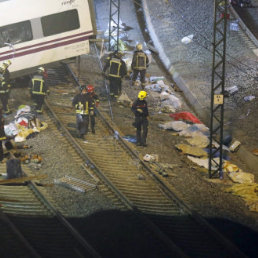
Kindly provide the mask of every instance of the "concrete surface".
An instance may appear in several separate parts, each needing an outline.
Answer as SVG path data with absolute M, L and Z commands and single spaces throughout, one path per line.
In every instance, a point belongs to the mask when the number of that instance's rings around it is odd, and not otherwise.
M 142 0 L 142 6 L 147 26 L 155 48 L 158 49 L 160 58 L 173 79 L 184 93 L 185 96 L 201 119 L 204 123 L 209 124 L 210 108 L 211 63 L 211 58 L 212 54 L 207 52 L 205 48 L 201 49 L 191 45 L 183 45 L 179 39 L 190 34 L 190 30 L 194 30 L 194 27 L 185 28 L 182 24 L 188 22 L 184 19 L 183 14 L 193 19 L 193 23 L 199 19 L 195 16 L 202 16 L 201 12 L 190 17 L 191 13 L 194 13 L 198 8 L 205 9 L 203 12 L 203 18 L 201 21 L 204 27 L 200 28 L 200 32 L 205 34 L 205 30 L 213 31 L 211 22 L 214 22 L 211 18 L 213 10 L 212 0 L 206 1 L 206 7 L 203 1 L 194 1 L 195 8 L 191 8 L 189 0 L 188 12 L 184 9 L 185 13 L 180 13 L 180 9 L 185 3 L 176 0 L 166 1 Z M 234 11 L 234 18 L 240 20 L 240 25 L 247 34 L 255 41 L 251 43 L 242 39 L 241 32 L 237 33 L 229 32 L 227 43 L 228 51 L 230 54 L 234 53 L 234 58 L 242 60 L 241 57 L 246 56 L 256 62 L 257 58 L 256 56 L 257 50 L 256 39 L 251 33 Z M 258 158 L 252 154 L 243 146 L 241 146 L 238 154 L 242 161 L 246 163 L 252 171 L 258 171 Z M 206 23 L 203 22 L 207 14 L 210 16 Z M 254 4 L 258 6 L 258 0 L 254 0 Z M 193 31 L 194 34 L 198 34 L 198 31 Z M 177 20 L 182 18 L 181 23 Z M 211 36 L 210 41 L 213 41 Z M 185 32 L 189 31 L 189 34 Z

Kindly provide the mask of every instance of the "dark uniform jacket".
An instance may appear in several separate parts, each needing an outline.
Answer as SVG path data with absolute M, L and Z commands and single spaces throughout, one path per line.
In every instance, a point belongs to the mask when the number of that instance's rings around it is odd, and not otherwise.
M 149 60 L 147 55 L 141 50 L 139 51 L 135 51 L 133 57 L 132 61 L 131 68 L 137 70 L 144 70 L 148 67 L 149 63 Z
M 4 129 L 4 120 L 1 114 L 0 117 L 0 141 L 7 139 L 6 138 L 5 132 Z
M 92 98 L 89 94 L 83 94 L 81 93 L 77 95 L 73 98 L 72 104 L 76 109 L 76 113 L 78 114 L 85 115 L 89 115 L 90 111 L 94 111 L 94 102 Z
M 92 93 L 90 93 L 90 95 L 92 99 L 93 105 L 97 107 L 100 101 L 99 102 L 99 98 L 98 95 L 94 92 Z
M 3 74 L 4 80 L 10 89 L 11 83 L 10 77 L 10 73 L 8 69 L 8 68 L 7 68 L 3 70 Z
M 132 105 L 132 108 L 131 109 L 133 113 L 134 113 L 136 117 L 147 117 L 149 115 L 148 111 L 147 102 L 145 100 L 141 100 L 137 99 L 137 101 L 136 99 Z M 137 109 L 139 109 L 143 111 L 141 112 L 137 111 Z
M 0 82 L 0 94 L 5 94 L 9 92 L 10 88 L 10 87 L 6 82 L 5 80 L 4 80 Z
M 31 80 L 30 85 L 31 93 L 37 95 L 45 95 L 49 93 L 49 90 L 47 85 L 45 81 L 43 76 L 41 75 L 34 75 L 32 79 Z
M 103 69 L 104 73 L 109 67 L 109 77 L 122 78 L 127 74 L 127 68 L 125 63 L 120 57 L 119 59 L 116 55 L 112 55 L 107 58 L 106 63 Z

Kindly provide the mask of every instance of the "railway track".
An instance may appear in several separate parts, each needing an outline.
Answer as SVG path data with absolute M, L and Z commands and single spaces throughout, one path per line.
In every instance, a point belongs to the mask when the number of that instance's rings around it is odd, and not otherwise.
M 241 252 L 207 223 L 204 219 L 190 211 L 184 203 L 178 199 L 172 190 L 159 178 L 152 171 L 138 156 L 135 152 L 134 147 L 124 141 L 119 130 L 105 113 L 108 108 L 108 103 L 102 103 L 96 118 L 96 134 L 89 133 L 86 137 L 87 141 L 78 138 L 75 126 L 75 112 L 71 105 L 71 93 L 75 90 L 69 85 L 64 85 L 60 95 L 60 88 L 53 87 L 47 102 L 48 112 L 49 117 L 63 135 L 87 166 L 88 173 L 99 180 L 104 187 L 111 198 L 115 198 L 117 205 L 133 211 L 152 234 L 158 238 L 164 249 L 163 252 L 173 255 L 199 257 L 226 257 L 244 256 Z
M 58 212 L 50 197 L 46 197 L 46 192 L 41 192 L 35 184 L 29 180 L 24 183 L 19 185 L 15 184 L 9 185 L 0 184 L 0 224 L 4 224 L 1 227 L 1 235 L 4 234 L 4 238 L 6 242 L 2 242 L 3 250 L 1 247 L 1 257 L 100 257 L 98 254 L 85 240 L 69 222 Z

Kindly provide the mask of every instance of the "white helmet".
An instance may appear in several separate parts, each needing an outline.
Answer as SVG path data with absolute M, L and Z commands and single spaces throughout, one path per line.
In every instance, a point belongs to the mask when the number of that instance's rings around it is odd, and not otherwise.
M 46 71 L 45 70 L 44 67 L 39 67 L 38 70 L 38 72 L 42 73 Z

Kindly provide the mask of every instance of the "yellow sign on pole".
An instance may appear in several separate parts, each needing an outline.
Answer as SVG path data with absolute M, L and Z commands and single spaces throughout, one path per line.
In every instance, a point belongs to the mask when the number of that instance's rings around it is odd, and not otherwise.
M 224 96 L 221 94 L 216 94 L 218 95 L 214 95 L 214 104 L 216 104 L 220 105 L 224 103 Z

